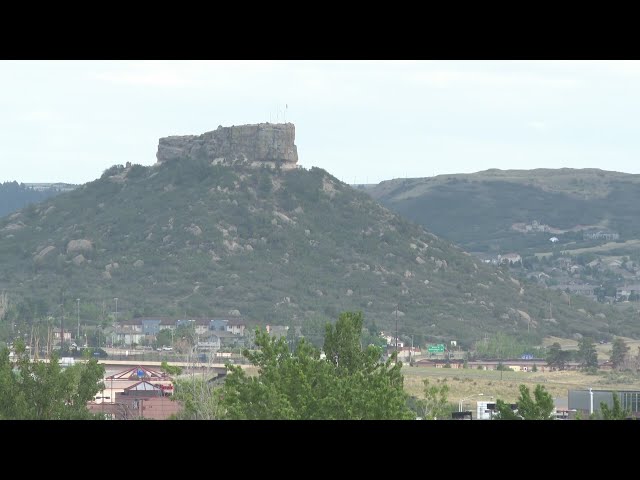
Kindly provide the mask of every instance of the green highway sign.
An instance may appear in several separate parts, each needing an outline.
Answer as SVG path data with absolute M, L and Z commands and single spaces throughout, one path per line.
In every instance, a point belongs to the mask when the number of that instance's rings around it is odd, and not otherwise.
M 444 353 L 445 349 L 445 345 L 443 344 L 437 344 L 435 345 L 429 345 L 428 348 L 428 352 L 431 353 Z

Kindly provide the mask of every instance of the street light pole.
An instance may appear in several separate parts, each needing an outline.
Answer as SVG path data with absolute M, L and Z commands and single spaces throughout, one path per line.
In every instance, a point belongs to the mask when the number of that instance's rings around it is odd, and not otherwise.
M 459 410 L 457 411 L 462 412 L 463 410 L 463 402 L 474 397 L 475 396 L 484 396 L 484 394 L 482 393 L 477 393 L 479 394 L 474 394 L 468 397 L 462 398 L 459 401 Z
M 118 324 L 118 319 L 117 321 L 118 311 L 118 297 L 115 297 L 115 324 L 114 329 Z M 112 349 L 113 347 L 113 333 L 112 335 Z
M 397 364 L 398 358 L 398 303 L 396 306 L 396 329 L 395 342 L 396 362 Z

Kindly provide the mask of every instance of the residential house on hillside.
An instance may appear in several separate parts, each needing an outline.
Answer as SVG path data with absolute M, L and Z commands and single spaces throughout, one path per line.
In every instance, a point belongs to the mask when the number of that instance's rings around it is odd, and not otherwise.
M 175 322 L 175 327 L 177 328 L 182 326 L 184 327 L 195 326 L 196 321 L 193 319 L 177 319 Z
M 219 331 L 219 330 L 226 331 L 226 328 L 228 321 L 227 319 L 215 318 L 210 320 L 209 324 L 209 328 L 210 330 Z
M 201 335 L 209 331 L 209 329 L 210 319 L 206 318 L 201 318 L 203 319 L 196 319 L 195 322 L 195 332 L 197 335 Z
M 138 318 L 117 324 L 113 333 L 115 342 L 120 345 L 131 345 L 135 343 L 141 343 L 145 336 L 144 332 L 142 330 L 142 322 Z
M 422 354 L 420 347 L 398 347 L 398 359 L 403 361 L 416 360 L 416 357 L 420 357 Z M 393 349 L 390 351 L 394 351 Z
M 596 297 L 595 292 L 596 286 L 585 284 L 561 284 L 551 287 L 551 288 L 564 291 L 568 291 L 569 293 L 581 295 L 594 298 Z
M 619 234 L 614 232 L 600 231 L 595 232 L 587 232 L 583 233 L 583 239 L 588 240 L 600 240 L 615 241 L 619 239 Z
M 386 340 L 388 348 L 389 347 L 395 347 L 396 345 L 396 340 L 395 336 L 384 332 L 381 332 L 380 336 Z M 404 348 L 404 343 L 402 340 L 398 339 L 397 345 L 399 349 Z
M 288 326 L 278 325 L 267 325 L 266 327 L 267 333 L 271 336 L 278 338 L 282 337 L 286 337 L 289 328 Z
M 516 253 L 510 253 L 503 255 L 499 255 L 498 258 L 499 263 L 506 263 L 513 264 L 519 262 L 522 260 L 520 255 Z
M 209 351 L 213 350 L 216 351 L 225 347 L 235 347 L 244 345 L 244 337 L 225 330 L 210 330 L 198 336 L 197 348 L 202 351 Z
M 116 327 L 114 334 L 115 341 L 125 345 L 130 345 L 134 343 L 141 343 L 142 339 L 146 339 L 151 342 L 162 329 L 174 330 L 180 326 L 189 325 L 193 325 L 197 335 L 201 336 L 211 332 L 221 333 L 223 338 L 232 337 L 243 336 L 246 328 L 246 322 L 241 319 L 202 318 L 196 319 L 174 319 L 166 317 L 145 317 L 121 321 Z
M 246 326 L 245 320 L 235 319 L 228 319 L 226 326 L 226 331 L 230 332 L 236 335 L 244 335 L 244 331 Z
M 59 342 L 60 342 L 61 338 L 64 338 L 65 343 L 66 342 L 71 340 L 71 331 L 65 329 L 64 334 L 63 336 L 60 328 L 53 328 L 52 331 L 54 339 L 54 341 Z
M 617 288 L 616 293 L 616 300 L 637 300 L 640 295 L 640 284 L 632 284 Z
M 217 331 L 208 331 L 203 334 L 199 335 L 197 344 L 196 346 L 199 351 L 216 351 L 220 349 L 222 344 L 221 342 L 220 333 L 226 333 L 228 332 Z
M 165 324 L 169 319 L 161 317 L 154 317 L 150 318 L 141 318 L 139 319 L 142 325 L 143 332 L 145 335 L 154 336 L 158 334 L 161 329 L 167 327 L 160 327 L 164 320 Z

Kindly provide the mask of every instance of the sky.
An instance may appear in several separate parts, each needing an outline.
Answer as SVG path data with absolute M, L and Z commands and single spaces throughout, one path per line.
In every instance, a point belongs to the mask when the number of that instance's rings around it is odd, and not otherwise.
M 488 169 L 593 168 L 640 174 L 640 61 L 266 61 L 221 61 L 0 61 L 0 181 L 84 183 L 98 178 L 109 166 L 129 162 L 147 165 L 155 164 L 159 137 L 174 135 L 197 135 L 224 126 L 269 122 L 294 122 L 300 165 L 320 167 L 347 183 L 374 183 L 394 178 L 427 177 L 442 174 L 475 172 Z

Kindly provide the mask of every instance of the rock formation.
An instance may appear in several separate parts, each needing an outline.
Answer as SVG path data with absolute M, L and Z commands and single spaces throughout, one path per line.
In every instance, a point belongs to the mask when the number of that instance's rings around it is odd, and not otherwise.
M 173 160 L 200 159 L 209 160 L 213 163 L 224 163 L 231 164 L 237 162 L 247 163 L 254 166 L 269 164 L 273 166 L 280 164 L 282 168 L 295 168 L 298 160 L 297 149 L 294 143 L 295 137 L 295 127 L 293 123 L 280 124 L 263 123 L 257 124 L 227 127 L 220 126 L 214 131 L 208 132 L 198 136 L 173 136 L 161 138 L 158 145 L 157 162 L 161 163 Z

